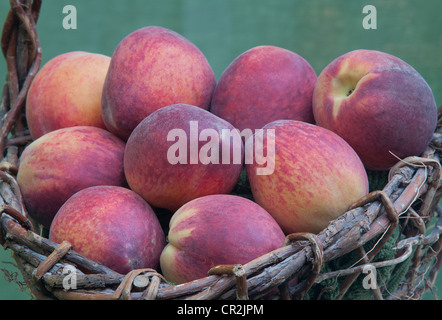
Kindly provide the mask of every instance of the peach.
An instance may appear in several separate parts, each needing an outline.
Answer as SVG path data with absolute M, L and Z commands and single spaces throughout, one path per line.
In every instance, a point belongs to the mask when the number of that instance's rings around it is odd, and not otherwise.
M 48 61 L 37 74 L 29 90 L 26 103 L 26 114 L 28 126 L 33 139 L 37 139 L 44 134 L 57 129 L 81 125 L 105 128 L 101 113 L 101 100 L 103 84 L 110 64 L 110 57 L 101 54 L 78 51 L 74 51 L 59 55 Z
M 312 98 L 314 87 L 317 77 L 315 72 L 309 63 L 299 55 L 289 50 L 274 46 L 257 46 L 241 54 L 225 69 L 218 82 L 213 95 L 210 111 L 233 124 L 238 130 L 249 129 L 259 129 L 268 123 L 276 120 L 285 119 L 298 120 L 313 123 Z
M 401 59 L 386 53 L 370 50 L 355 50 L 341 56 L 332 61 L 321 73 L 318 78 L 313 97 L 313 110 L 317 124 L 335 132 L 346 140 L 356 151 L 367 169 L 374 170 L 387 170 L 396 163 L 398 159 L 421 154 L 428 144 L 436 127 L 437 117 L 437 109 L 434 96 L 431 89 L 422 76 L 412 67 Z
M 66 201 L 57 213 L 50 228 L 49 240 L 59 243 L 65 240 L 69 242 L 74 250 L 85 257 L 103 264 L 117 272 L 124 274 L 134 269 L 147 268 L 158 269 L 160 255 L 165 245 L 165 237 L 155 212 L 139 195 L 129 189 L 116 186 L 94 186 L 82 190 L 76 193 Z
M 351 204 L 368 193 L 368 177 L 362 162 L 354 150 L 340 137 L 331 131 L 316 125 L 294 120 L 279 120 L 270 123 L 263 127 L 264 133 L 274 129 L 274 136 L 275 146 L 273 150 L 269 148 L 267 143 L 268 135 L 264 134 L 263 153 L 267 153 L 267 161 L 274 161 L 274 170 L 272 174 L 256 174 L 262 165 L 254 161 L 246 166 L 247 171 L 254 200 L 270 213 L 279 224 L 285 233 L 304 232 L 318 233 L 328 225 L 331 220 L 335 219 L 345 212 Z M 256 134 L 246 141 L 246 150 L 256 139 Z
M 158 109 L 143 120 L 132 133 L 127 142 L 124 157 L 124 168 L 127 181 L 132 190 L 140 194 L 150 205 L 174 211 L 187 202 L 198 197 L 210 194 L 223 193 L 229 193 L 236 184 L 243 166 L 243 158 L 244 150 L 240 135 L 231 124 L 205 110 L 198 107 L 184 104 L 176 104 Z
M 125 145 L 123 141 L 104 129 L 88 126 L 77 126 L 64 128 L 49 132 L 36 140 L 26 147 L 21 156 L 17 180 L 23 195 L 24 201 L 30 215 L 45 227 L 49 227 L 54 216 L 65 201 L 75 193 L 87 187 L 97 185 L 113 185 L 122 186 L 126 185 L 123 166 L 123 158 Z
M 180 208 L 171 218 L 168 236 L 169 242 L 164 249 L 160 258 L 161 270 L 168 281 L 178 284 L 190 281 L 207 276 L 209 269 L 217 265 L 226 264 L 244 264 L 282 246 L 285 238 L 281 229 L 269 213 L 251 200 L 233 195 L 209 195 L 190 201 Z
M 213 71 L 205 56 L 192 42 L 175 32 L 165 28 L 154 26 L 150 26 L 136 30 L 125 37 L 117 46 L 112 56 L 110 65 L 103 89 L 102 112 L 105 124 L 109 131 L 126 140 L 134 128 L 147 116 L 154 111 L 162 107 L 178 103 L 183 103 L 197 106 L 208 110 L 213 90 L 216 84 L 216 79 Z

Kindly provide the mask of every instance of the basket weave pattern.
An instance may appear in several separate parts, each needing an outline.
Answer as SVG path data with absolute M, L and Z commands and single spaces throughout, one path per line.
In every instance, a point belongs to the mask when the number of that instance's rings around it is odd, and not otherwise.
M 11 0 L 11 9 L 5 21 L 1 41 L 1 48 L 7 64 L 7 78 L 2 92 L 0 116 L 0 148 L 3 152 L 3 159 L 0 164 L 0 243 L 6 249 L 11 250 L 28 288 L 36 298 L 82 299 L 258 299 L 262 297 L 284 299 L 305 299 L 316 285 L 328 279 L 340 279 L 338 299 L 343 298 L 367 265 L 379 268 L 398 265 L 405 261 L 409 262 L 407 271 L 393 293 L 380 286 L 370 290 L 374 299 L 419 299 L 424 292 L 432 288 L 442 260 L 442 209 L 438 204 L 440 197 L 441 166 L 439 157 L 442 144 L 442 135 L 439 131 L 439 125 L 427 150 L 419 157 L 412 157 L 401 160 L 390 170 L 387 183 L 379 190 L 374 191 L 356 203 L 343 215 L 330 223 L 328 227 L 318 234 L 288 234 L 284 246 L 243 265 L 223 265 L 212 268 L 207 277 L 180 285 L 169 284 L 160 273 L 151 269 L 134 270 L 126 274 L 120 274 L 75 252 L 67 242 L 56 244 L 42 236 L 39 228 L 28 215 L 16 179 L 20 154 L 30 140 L 23 111 L 28 90 L 41 62 L 41 51 L 35 25 L 40 11 L 41 0 Z M 357 254 L 358 260 L 347 268 L 323 272 L 324 265 L 349 253 Z M 398 231 L 401 235 L 394 245 L 395 255 L 393 259 L 377 261 L 376 257 L 393 234 Z M 76 288 L 65 290 L 66 269 L 69 265 L 77 269 Z M 376 243 L 367 250 L 365 245 L 374 239 Z

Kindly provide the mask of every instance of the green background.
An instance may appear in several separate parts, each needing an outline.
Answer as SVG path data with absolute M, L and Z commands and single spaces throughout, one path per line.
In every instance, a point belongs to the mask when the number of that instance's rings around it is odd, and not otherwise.
M 42 49 L 43 64 L 58 54 L 75 50 L 81 50 L 111 55 L 116 45 L 130 32 L 147 25 L 157 25 L 169 28 L 181 34 L 197 45 L 206 56 L 218 78 L 231 61 L 243 52 L 257 45 L 275 45 L 294 51 L 308 60 L 318 74 L 332 60 L 349 51 L 362 48 L 380 50 L 397 56 L 412 65 L 426 80 L 434 92 L 437 105 L 442 105 L 442 1 L 436 0 L 276 0 L 135 0 L 128 1 L 115 0 L 43 0 L 41 12 L 37 27 Z M 0 271 L 0 299 L 29 299 L 28 295 L 20 291 L 17 285 L 5 279 L 4 272 Z M 377 10 L 377 30 L 365 30 L 361 24 L 365 15 L 361 12 L 365 5 L 374 5 Z M 65 30 L 61 24 L 65 15 L 62 10 L 65 5 L 74 5 L 77 10 L 77 30 Z M 9 251 L 0 250 L 0 269 L 8 269 L 10 273 L 16 271 L 8 262 L 12 261 Z M 0 22 L 4 21 L 9 8 L 9 1 L 0 0 Z M 5 79 L 6 70 L 4 60 L 0 64 L 0 79 Z M 432 299 L 432 295 L 426 294 L 425 299 Z M 442 287 L 442 278 L 437 286 Z

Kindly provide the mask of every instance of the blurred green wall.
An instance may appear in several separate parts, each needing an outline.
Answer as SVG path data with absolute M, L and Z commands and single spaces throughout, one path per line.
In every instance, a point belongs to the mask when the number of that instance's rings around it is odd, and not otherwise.
M 381 50 L 400 57 L 420 72 L 432 88 L 438 105 L 442 105 L 442 1 L 437 0 L 282 0 L 118 0 L 43 0 L 41 12 L 37 27 L 43 54 L 43 64 L 55 56 L 68 51 L 81 50 L 111 55 L 116 45 L 130 32 L 147 25 L 159 25 L 175 30 L 196 44 L 206 56 L 218 77 L 235 57 L 254 46 L 266 44 L 280 46 L 298 53 L 309 61 L 318 74 L 333 59 L 346 52 L 360 48 Z M 29 299 L 27 295 L 22 293 L 16 285 L 7 282 L 0 270 L 0 299 Z M 374 5 L 377 10 L 377 30 L 365 30 L 361 24 L 366 15 L 361 12 L 365 5 Z M 77 30 L 64 30 L 62 23 L 64 17 L 63 8 L 67 5 L 74 5 L 77 10 Z M 0 0 L 0 22 L 4 22 L 9 6 L 9 1 Z M 10 261 L 8 251 L 0 250 L 0 268 L 11 268 L 5 261 Z M 0 79 L 4 79 L 6 71 L 4 60 L 0 65 Z

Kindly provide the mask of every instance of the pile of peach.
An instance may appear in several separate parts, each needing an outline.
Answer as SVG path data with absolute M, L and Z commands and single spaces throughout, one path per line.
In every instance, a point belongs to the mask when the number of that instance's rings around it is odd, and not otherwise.
M 186 282 L 205 276 L 211 267 L 221 264 L 243 264 L 281 246 L 286 235 L 295 232 L 319 232 L 369 191 L 367 170 L 387 170 L 401 158 L 421 154 L 426 147 L 436 127 L 437 109 L 432 91 L 420 74 L 403 60 L 386 53 L 370 50 L 355 50 L 336 58 L 317 75 L 309 63 L 296 53 L 274 46 L 260 46 L 252 48 L 237 57 L 217 80 L 207 59 L 193 43 L 175 32 L 161 27 L 151 26 L 136 30 L 121 40 L 111 57 L 79 51 L 59 55 L 45 64 L 36 76 L 27 96 L 26 117 L 33 141 L 22 154 L 17 178 L 30 216 L 49 230 L 49 239 L 58 243 L 67 239 L 77 252 L 122 273 L 138 268 L 156 268 L 172 283 Z M 254 201 L 231 193 L 242 173 L 246 171 Z M 172 215 L 168 229 L 161 225 L 158 218 L 166 208 Z

